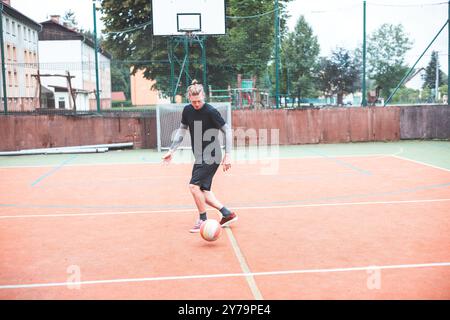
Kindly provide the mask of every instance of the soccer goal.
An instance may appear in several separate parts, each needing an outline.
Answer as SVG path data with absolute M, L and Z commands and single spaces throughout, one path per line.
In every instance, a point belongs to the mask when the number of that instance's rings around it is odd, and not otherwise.
M 175 135 L 181 123 L 182 112 L 186 104 L 165 104 L 165 105 L 156 105 L 157 142 L 158 152 L 169 149 Z M 228 125 L 232 128 L 231 113 L 231 103 L 214 103 L 210 104 L 218 110 Z M 185 136 L 179 148 L 180 149 L 191 149 L 191 141 L 189 131 Z M 224 134 L 219 130 L 219 139 L 223 148 L 224 146 Z

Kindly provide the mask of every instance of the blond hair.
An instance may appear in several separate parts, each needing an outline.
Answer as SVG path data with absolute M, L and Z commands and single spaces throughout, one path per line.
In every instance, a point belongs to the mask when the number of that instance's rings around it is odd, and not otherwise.
M 192 84 L 188 87 L 187 91 L 187 95 L 189 99 L 189 96 L 197 96 L 203 94 L 204 97 L 204 89 L 202 85 L 198 83 L 198 81 L 194 79 L 192 82 Z

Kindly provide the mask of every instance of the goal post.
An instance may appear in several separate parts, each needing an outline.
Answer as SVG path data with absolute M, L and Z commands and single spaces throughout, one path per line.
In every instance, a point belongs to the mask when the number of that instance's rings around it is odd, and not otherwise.
M 157 137 L 157 144 L 158 152 L 169 149 L 175 135 L 181 123 L 182 112 L 186 104 L 162 104 L 156 106 L 156 115 Z M 220 103 L 214 103 L 210 105 L 217 109 L 230 128 L 232 128 L 232 120 L 231 104 L 222 102 Z M 177 149 L 191 149 L 191 141 L 189 131 L 185 136 L 181 144 Z M 219 139 L 223 148 L 225 146 L 224 141 L 225 143 L 223 132 L 219 131 Z

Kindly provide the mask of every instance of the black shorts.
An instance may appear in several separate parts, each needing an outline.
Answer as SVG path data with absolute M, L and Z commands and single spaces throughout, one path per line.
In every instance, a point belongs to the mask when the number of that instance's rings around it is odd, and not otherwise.
M 192 177 L 189 184 L 197 185 L 202 190 L 210 191 L 211 189 L 212 180 L 220 164 L 215 163 L 211 164 L 201 163 L 203 164 L 194 164 L 192 172 Z

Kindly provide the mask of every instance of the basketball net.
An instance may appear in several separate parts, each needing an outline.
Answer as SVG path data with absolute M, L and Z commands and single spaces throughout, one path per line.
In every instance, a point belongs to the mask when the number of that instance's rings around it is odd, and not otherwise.
M 190 47 L 191 45 L 192 47 L 192 43 L 196 37 L 196 35 L 192 32 L 194 31 L 186 31 L 186 35 L 188 39 Z

